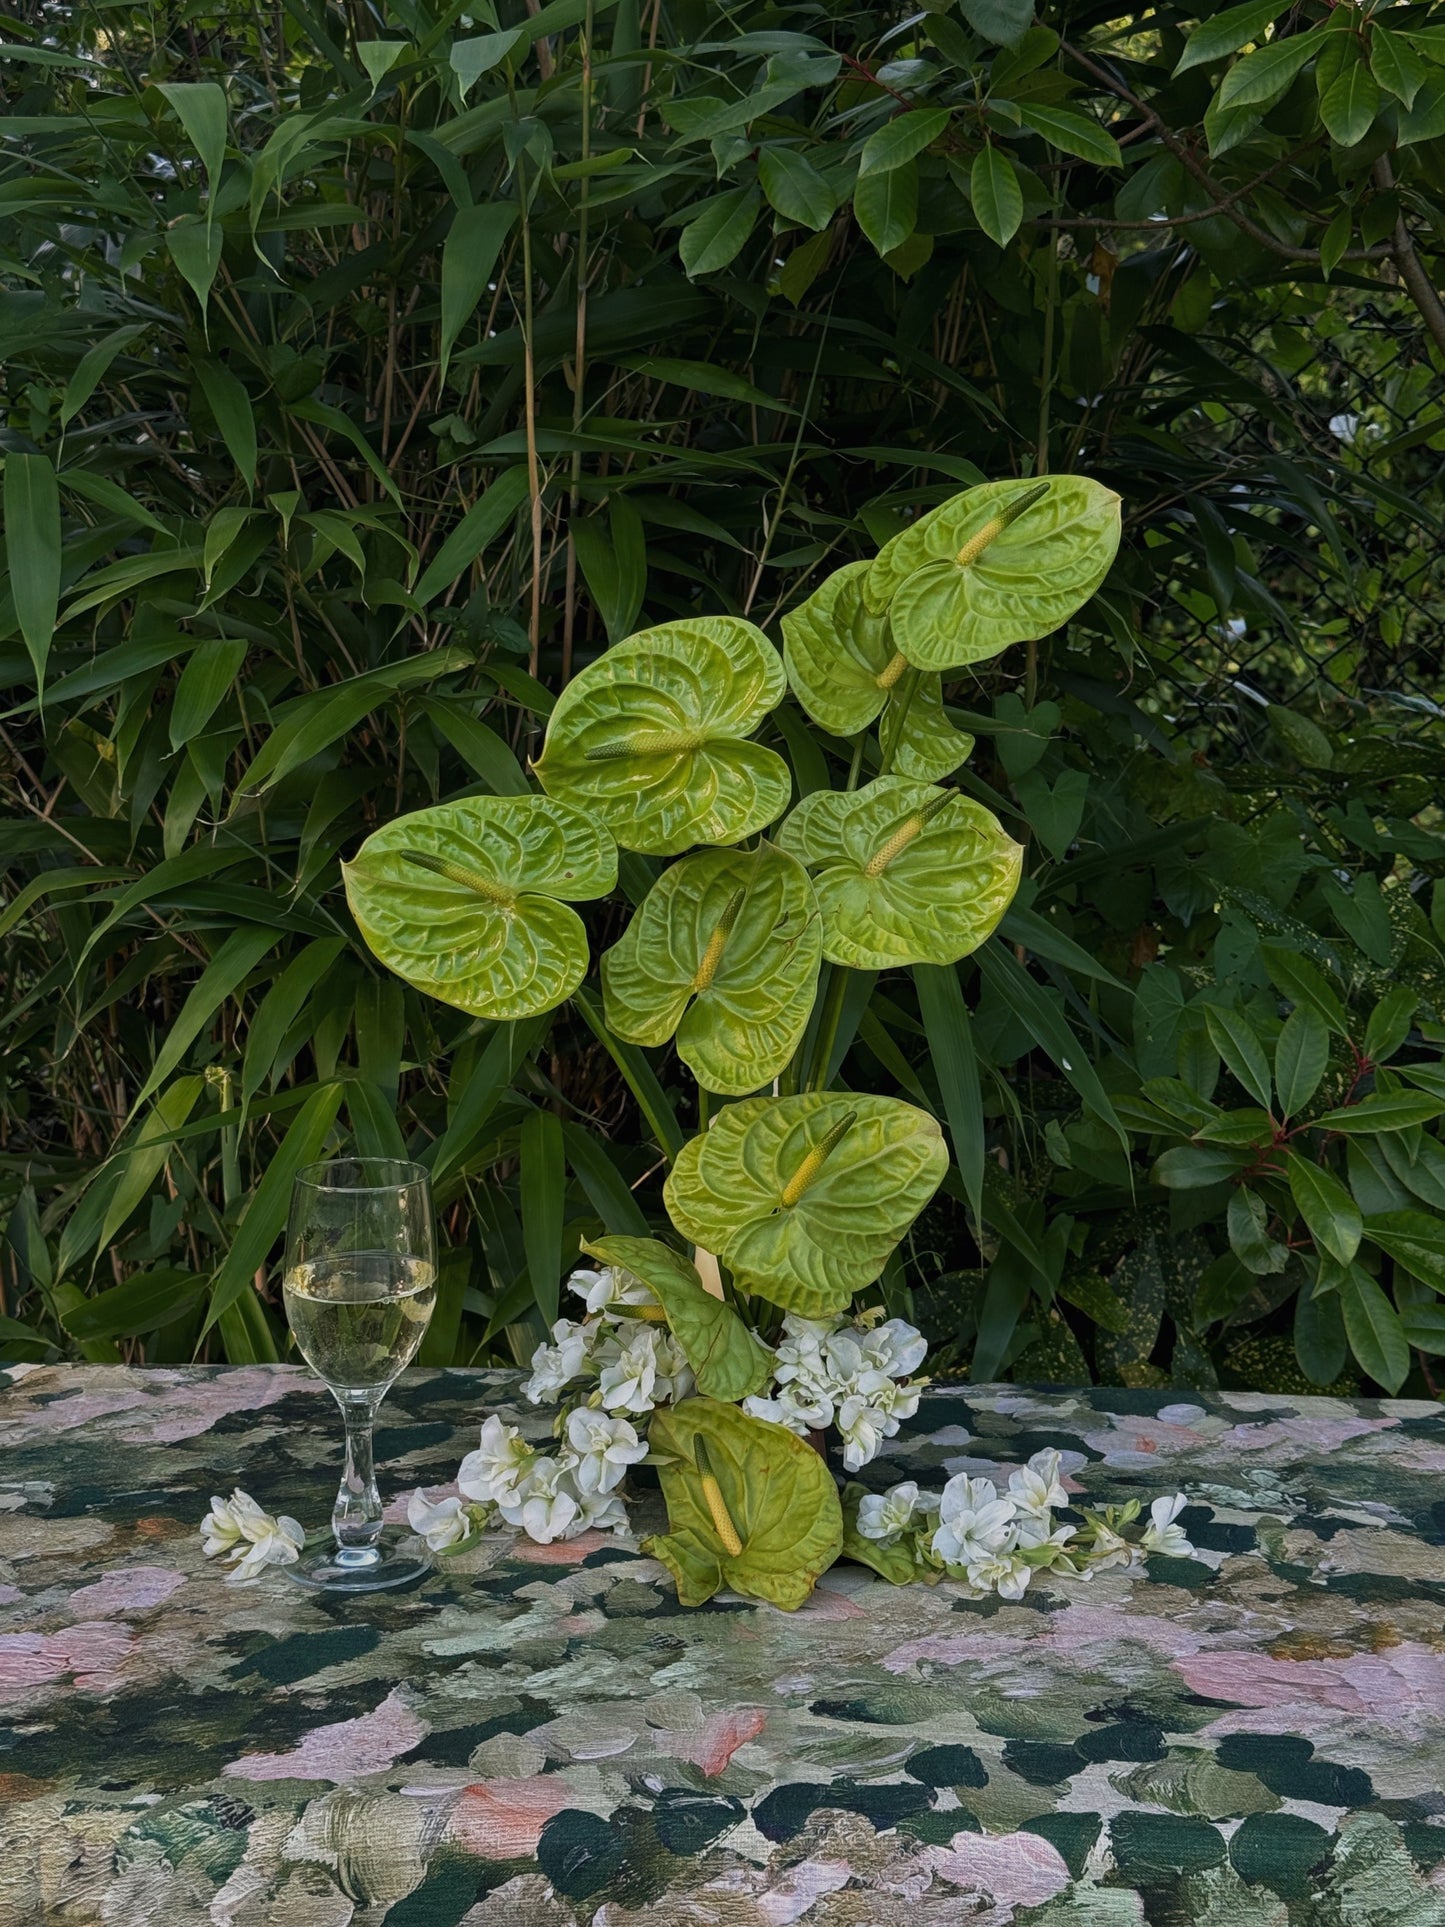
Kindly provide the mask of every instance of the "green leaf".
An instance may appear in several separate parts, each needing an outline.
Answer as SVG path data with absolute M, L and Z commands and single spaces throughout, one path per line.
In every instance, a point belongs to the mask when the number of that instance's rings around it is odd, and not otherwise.
M 917 155 L 946 133 L 950 123 L 950 114 L 946 108 L 916 108 L 898 113 L 869 136 L 862 148 L 859 161 L 859 179 L 876 173 L 892 171 L 914 160 Z
M 1353 231 L 1354 209 L 1349 203 L 1343 203 L 1330 221 L 1320 242 L 1321 267 L 1326 279 L 1331 274 L 1350 246 Z
M 864 578 L 864 597 L 870 612 L 889 615 L 896 647 L 913 665 L 926 670 L 947 670 L 989 659 L 1011 644 L 1048 635 L 1073 616 L 1103 582 L 1119 543 L 1119 497 L 1099 484 L 1079 476 L 1056 475 L 1037 482 L 1006 481 L 970 488 L 917 520 L 886 544 Z
M 596 516 L 571 522 L 570 532 L 582 571 L 607 631 L 609 642 L 615 645 L 633 633 L 646 589 L 647 552 L 642 520 L 633 506 L 621 493 L 614 493 L 608 501 L 606 529 Z
M 169 719 L 169 739 L 173 749 L 178 749 L 203 731 L 222 700 L 234 687 L 248 650 L 247 641 L 222 637 L 212 637 L 202 641 L 189 657 L 178 681 Z
M 463 38 L 452 42 L 448 64 L 457 78 L 460 98 L 464 101 L 471 88 L 481 76 L 497 67 L 518 47 L 526 44 L 528 37 L 524 30 L 518 28 Z
M 1404 1210 L 1369 1216 L 1365 1221 L 1365 1232 L 1371 1240 L 1413 1276 L 1440 1292 L 1445 1293 L 1445 1226 L 1440 1219 L 1422 1211 Z
M 1286 1157 L 1287 1176 L 1292 1196 L 1316 1244 L 1342 1265 L 1351 1264 L 1358 1250 L 1363 1232 L 1363 1216 L 1351 1194 L 1335 1176 L 1323 1167 L 1292 1151 Z
M 978 969 L 1001 1004 L 1011 1010 L 1028 1033 L 1060 1069 L 1090 1111 L 1105 1122 L 1123 1146 L 1129 1142 L 1109 1096 L 1084 1047 L 1058 1009 L 1002 940 L 982 947 L 977 953 Z
M 931 1064 L 941 1092 L 956 1166 L 976 1225 L 983 1223 L 986 1132 L 977 1059 L 971 1025 L 956 966 L 917 964 L 912 968 Z
M 566 1178 L 561 1120 L 551 1112 L 533 1108 L 524 1119 L 520 1134 L 520 1181 L 523 1240 L 534 1299 L 545 1323 L 550 1326 L 557 1319 L 562 1259 Z
M 1352 1265 L 1340 1283 L 1339 1293 L 1345 1328 L 1353 1354 L 1365 1371 L 1392 1394 L 1398 1391 L 1409 1370 L 1409 1347 L 1397 1313 L 1378 1284 L 1358 1266 Z
M 441 270 L 441 328 L 439 344 L 439 386 L 445 384 L 450 355 L 461 333 L 486 292 L 504 244 L 517 216 L 517 207 L 511 202 L 478 204 L 456 209 L 442 249 Z M 420 599 L 427 599 L 419 588 Z
M 5 457 L 3 500 L 7 559 L 16 618 L 35 671 L 37 690 L 43 690 L 46 665 L 55 628 L 61 578 L 61 519 L 56 471 L 48 456 L 12 452 Z
M 1257 39 L 1283 9 L 1279 0 L 1246 0 L 1246 4 L 1233 6 L 1211 16 L 1194 29 L 1174 70 L 1175 77 L 1196 66 L 1217 60 Z
M 585 928 L 570 903 L 605 896 L 616 884 L 616 849 L 597 822 L 545 797 L 472 797 L 396 818 L 368 838 L 343 872 L 349 906 L 370 949 L 389 969 L 440 1000 L 492 1021 L 513 1021 L 543 1013 L 568 999 L 587 973 L 588 949 Z
M 1260 954 L 1272 981 L 1293 1004 L 1311 1007 L 1335 1034 L 1348 1038 L 1349 1028 L 1343 1004 L 1324 974 L 1315 964 L 1295 951 L 1266 943 L 1261 945 Z
M 1427 70 L 1408 40 L 1384 27 L 1377 18 L 1371 21 L 1369 57 L 1371 70 L 1380 87 L 1400 101 L 1407 110 L 1413 107 L 1417 94 L 1427 79 Z
M 176 114 L 205 168 L 212 204 L 221 179 L 227 136 L 227 103 L 225 94 L 219 83 L 209 82 L 157 83 L 157 92 L 164 96 Z
M 373 94 L 378 89 L 386 75 L 411 50 L 408 42 L 373 38 L 357 42 L 355 51 L 371 82 Z
M 1012 161 L 991 142 L 977 152 L 970 169 L 969 192 L 974 214 L 984 232 L 1000 248 L 1005 248 L 1017 232 L 1023 218 L 1024 206 L 1022 191 Z
M 285 1040 L 308 997 L 335 963 L 346 944 L 341 937 L 327 937 L 310 942 L 293 958 L 252 1013 L 247 1026 L 245 1053 L 242 1068 L 242 1103 L 245 1108 L 269 1077 Z
M 795 695 L 811 718 L 836 735 L 855 735 L 881 716 L 880 740 L 894 746 L 893 772 L 923 781 L 940 781 L 966 760 L 974 745 L 973 737 L 954 730 L 944 713 L 941 676 L 921 674 L 909 679 L 905 661 L 895 649 L 886 616 L 870 614 L 863 600 L 863 582 L 871 565 L 857 561 L 832 573 L 812 596 L 782 618 L 785 668 Z
M 785 693 L 782 661 L 759 629 L 736 617 L 716 616 L 678 621 L 643 632 L 610 649 L 567 684 L 552 713 L 535 773 L 549 794 L 586 812 L 612 832 L 621 847 L 656 855 L 676 854 L 697 842 L 735 844 L 774 821 L 788 803 L 792 780 L 781 756 L 746 740 Z
M 418 700 L 418 708 L 493 793 L 500 795 L 525 795 L 531 793 L 529 784 L 509 744 L 490 727 L 471 714 L 461 700 L 424 696 Z
M 1421 87 L 1411 108 L 1400 116 L 1396 143 L 1402 147 L 1445 136 L 1445 74 L 1436 72 L 1430 75 Z
M 1287 1121 L 1305 1108 L 1317 1090 L 1328 1065 L 1330 1031 L 1314 1007 L 1303 1005 L 1296 1008 L 1283 1024 L 1275 1051 L 1275 1081 L 1278 1092 L 1282 1117 Z
M 520 465 L 504 470 L 450 532 L 416 584 L 414 591 L 417 601 L 425 605 L 453 584 L 506 526 L 529 495 L 526 467 Z
M 1105 166 L 1122 166 L 1123 158 L 1116 140 L 1091 117 L 1073 110 L 1042 105 L 1031 101 L 1023 103 L 1022 109 L 1024 124 L 1032 128 L 1056 148 L 1090 162 Z
M 1372 126 L 1381 102 L 1380 90 L 1371 70 L 1357 59 L 1331 83 L 1320 100 L 1320 116 L 1332 138 L 1343 147 L 1353 147 L 1361 141 Z
M 148 323 L 135 323 L 118 328 L 86 352 L 67 381 L 60 409 L 60 421 L 63 428 L 79 413 L 119 354 L 147 331 Z
M 256 966 L 281 940 L 281 931 L 272 927 L 244 924 L 227 936 L 195 983 L 174 1020 L 135 1100 L 135 1106 L 145 1102 L 177 1069 L 191 1045 L 214 1021 L 222 1006 L 231 998 Z
M 1337 1381 L 1345 1366 L 1348 1350 L 1339 1291 L 1315 1295 L 1308 1286 L 1297 1293 L 1293 1339 L 1296 1358 L 1308 1379 L 1316 1385 L 1329 1386 Z
M 648 1221 L 622 1173 L 612 1161 L 608 1145 L 587 1128 L 564 1119 L 563 1130 L 567 1160 L 594 1210 L 610 1234 L 647 1238 L 649 1231 Z
M 194 216 L 183 216 L 166 230 L 167 249 L 176 267 L 195 295 L 204 316 L 210 291 L 219 270 L 223 248 L 223 238 L 220 229 L 212 226 L 209 220 Z
M 1188 1144 L 1176 1146 L 1165 1151 L 1156 1161 L 1151 1174 L 1154 1182 L 1169 1189 L 1202 1189 L 1227 1181 L 1246 1169 L 1251 1161 L 1250 1157 L 1225 1146 Z
M 1236 108 L 1267 105 L 1279 98 L 1304 66 L 1320 48 L 1325 38 L 1324 30 L 1316 29 L 1305 33 L 1274 39 L 1233 66 L 1222 82 L 1217 98 L 1220 108 Z
M 896 167 L 869 174 L 858 180 L 854 193 L 853 210 L 859 227 L 880 256 L 885 256 L 903 244 L 915 230 L 918 206 L 918 176 L 916 162 L 908 161 Z
M 1016 46 L 1029 29 L 1034 19 L 1033 0 L 960 0 L 960 9 L 971 28 L 987 41 L 1011 47 Z
M 1396 1054 L 1408 1035 L 1420 1000 L 1417 991 L 1403 986 L 1386 992 L 1370 1017 L 1367 1025 L 1363 1047 L 1366 1057 L 1376 1063 L 1386 1062 Z
M 820 1574 L 836 1560 L 842 1545 L 842 1513 L 836 1486 L 823 1458 L 788 1429 L 746 1416 L 736 1405 L 697 1397 L 654 1413 L 649 1436 L 668 1510 L 669 1533 L 643 1540 L 643 1552 L 660 1560 L 673 1575 L 682 1605 L 698 1606 L 724 1588 L 790 1611 L 804 1604 Z M 728 1550 L 715 1524 L 697 1465 L 703 1456 L 742 1547 L 736 1555 Z
M 682 228 L 678 243 L 679 258 L 689 279 L 717 272 L 731 263 L 750 238 L 760 206 L 760 198 L 755 188 L 743 187 L 728 191 L 718 196 L 695 218 Z
M 595 1036 L 612 1057 L 644 1115 L 657 1145 L 668 1159 L 673 1159 L 683 1143 L 683 1134 L 671 1102 L 641 1049 L 615 1037 L 605 1022 L 602 1011 L 587 992 L 578 990 L 573 1003 Z
M 781 827 L 779 846 L 811 869 L 823 925 L 823 955 L 831 962 L 861 969 L 880 969 L 911 963 L 950 964 L 977 949 L 994 930 L 1018 887 L 1023 853 L 986 809 L 960 793 L 886 776 L 853 793 L 818 791 L 806 796 Z
M 135 1127 L 133 1145 L 127 1151 L 95 1242 L 97 1251 L 109 1246 L 130 1216 L 150 1192 L 155 1179 L 175 1147 L 177 1130 L 187 1121 L 205 1087 L 204 1074 L 179 1077 L 157 1099 L 147 1116 Z
M 1269 1061 L 1262 1043 L 1244 1015 L 1225 1006 L 1206 1005 L 1204 1015 L 1209 1039 L 1229 1070 L 1250 1095 L 1267 1111 L 1271 1107 L 1273 1092 Z
M 685 1258 L 654 1239 L 615 1236 L 591 1242 L 583 1241 L 582 1249 L 605 1265 L 624 1269 L 649 1287 L 661 1305 L 667 1322 L 694 1373 L 700 1394 L 735 1403 L 762 1392 L 771 1379 L 775 1360 L 772 1352 L 728 1305 L 705 1288 L 694 1266 Z
M 119 1284 L 62 1310 L 61 1321 L 67 1334 L 78 1341 L 141 1335 L 161 1329 L 190 1313 L 204 1296 L 209 1282 L 205 1277 L 168 1266 L 134 1273 Z
M 850 1093 L 818 1092 L 783 1098 L 755 1097 L 722 1109 L 709 1131 L 683 1145 L 663 1190 L 669 1214 L 680 1232 L 727 1263 L 743 1288 L 808 1317 L 843 1309 L 854 1293 L 877 1278 L 894 1246 L 943 1180 L 949 1161 L 937 1120 L 897 1099 Z
M 1231 1249 L 1249 1271 L 1258 1276 L 1278 1275 L 1284 1271 L 1289 1261 L 1288 1250 L 1268 1235 L 1269 1211 L 1263 1200 L 1246 1186 L 1240 1186 L 1232 1192 L 1227 1213 L 1227 1230 Z
M 1407 1130 L 1432 1121 L 1445 1113 L 1445 1100 L 1414 1092 L 1397 1091 L 1370 1095 L 1355 1104 L 1328 1111 L 1313 1122 L 1321 1128 L 1348 1134 L 1359 1134 Z
M 803 866 L 765 841 L 754 851 L 712 850 L 687 856 L 664 872 L 618 942 L 601 960 L 606 1022 L 615 1035 L 633 1043 L 659 1047 L 676 1034 L 678 1053 L 706 1090 L 741 1097 L 772 1081 L 792 1059 L 811 1015 L 820 966 L 821 934 L 814 894 Z
M 439 1187 L 466 1167 L 467 1160 L 522 1067 L 547 1037 L 551 1021 L 545 1014 L 515 1023 L 498 1024 L 465 1084 L 445 1132 L 429 1154 L 433 1185 Z
M 758 159 L 759 180 L 769 203 L 784 219 L 816 231 L 826 228 L 837 206 L 837 197 L 829 183 L 797 149 L 769 144 L 761 149 Z
M 209 1330 L 252 1288 L 255 1274 L 264 1264 L 285 1223 L 295 1176 L 300 1167 L 321 1157 L 339 1110 L 345 1087 L 342 1083 L 327 1083 L 316 1088 L 290 1126 L 279 1148 L 270 1156 L 260 1181 L 241 1219 L 232 1245 L 215 1277 L 205 1330 Z
M 1445 1353 L 1445 1306 L 1437 1303 L 1411 1305 L 1400 1312 L 1400 1326 L 1409 1345 L 1414 1349 L 1433 1354 Z

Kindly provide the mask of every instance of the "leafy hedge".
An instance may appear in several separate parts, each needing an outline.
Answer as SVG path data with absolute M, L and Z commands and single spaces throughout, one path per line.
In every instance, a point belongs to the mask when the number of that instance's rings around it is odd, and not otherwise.
M 1112 578 L 1068 634 L 950 690 L 954 721 L 980 740 L 959 781 L 1029 839 L 1028 881 L 1000 941 L 946 977 L 885 977 L 844 1010 L 845 1076 L 935 1109 L 957 1152 L 948 1187 L 884 1292 L 912 1293 L 951 1363 L 985 1376 L 1398 1385 L 1444 1342 L 1430 1288 L 1445 1281 L 1436 1094 L 1443 951 L 1438 722 L 1394 748 L 1394 720 L 1360 700 L 1270 716 L 1259 762 L 1229 767 L 1173 733 L 1153 677 L 1181 672 L 1181 616 L 1273 626 L 1287 651 L 1309 643 L 1259 559 L 1328 550 L 1348 579 L 1362 539 L 1438 540 L 1431 418 L 1381 477 L 1354 467 L 1291 377 L 1288 342 L 1368 289 L 1418 326 L 1421 365 L 1445 366 L 1438 288 L 1445 70 L 1426 6 L 1392 8 L 1389 31 L 1351 7 L 1156 9 L 1137 34 L 1088 5 L 1034 23 L 1025 0 L 968 0 L 913 16 L 878 8 L 567 0 L 472 11 L 392 0 L 381 30 L 313 0 L 281 9 L 53 5 L 0 48 L 0 437 L 8 577 L 0 594 L 3 718 L 5 1346 L 13 1357 L 272 1358 L 287 1343 L 268 1269 L 295 1165 L 331 1145 L 420 1153 L 432 1166 L 448 1252 L 428 1360 L 526 1354 L 580 1236 L 652 1222 L 677 1117 L 672 1059 L 617 1043 L 594 1016 L 489 1029 L 436 1011 L 375 968 L 348 919 L 337 861 L 389 815 L 465 791 L 520 792 L 548 707 L 577 664 L 649 620 L 727 608 L 769 627 L 824 573 L 967 482 L 1055 467 L 1094 473 L 1126 498 L 1126 543 Z M 784 706 L 776 727 L 804 789 L 856 753 Z M 1271 441 L 1238 441 L 1219 402 L 1258 410 Z

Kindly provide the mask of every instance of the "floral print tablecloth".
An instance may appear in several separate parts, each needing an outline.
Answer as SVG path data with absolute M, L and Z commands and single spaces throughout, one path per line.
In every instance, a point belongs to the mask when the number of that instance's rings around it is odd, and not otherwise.
M 296 1369 L 11 1368 L 0 1379 L 0 1927 L 51 1921 L 222 1927 L 786 1927 L 1205 1924 L 1209 1927 L 1445 1927 L 1445 1409 L 1414 1402 L 977 1387 L 930 1393 L 912 1428 L 867 1470 L 873 1485 L 973 1471 L 997 1478 L 1046 1443 L 1060 1444 L 1076 1489 L 1100 1501 L 1184 1489 L 1194 1560 L 1032 1590 L 1020 1604 L 964 1601 L 952 1587 L 896 1589 L 839 1567 L 797 1616 L 727 1598 L 695 1613 L 679 1609 L 657 1565 L 609 1537 L 541 1548 L 500 1535 L 407 1595 L 322 1603 L 277 1578 L 235 1589 L 201 1555 L 196 1529 L 210 1495 L 243 1483 L 266 1506 L 316 1525 L 327 1515 L 336 1468 L 337 1418 L 327 1394 Z M 487 1409 L 546 1431 L 506 1374 L 414 1372 L 383 1408 L 379 1447 L 392 1493 L 447 1481 Z

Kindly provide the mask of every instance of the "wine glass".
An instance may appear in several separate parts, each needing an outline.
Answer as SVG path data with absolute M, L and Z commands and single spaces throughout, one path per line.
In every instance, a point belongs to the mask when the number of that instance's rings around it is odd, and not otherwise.
M 434 1306 L 436 1273 L 434 1231 L 427 1171 L 415 1163 L 388 1158 L 352 1157 L 304 1166 L 295 1178 L 287 1235 L 283 1292 L 288 1320 L 298 1348 L 339 1402 L 345 1422 L 346 1462 L 332 1517 L 335 1544 L 306 1552 L 287 1572 L 301 1585 L 329 1592 L 370 1592 L 404 1584 L 428 1570 L 431 1559 L 424 1545 L 383 1526 L 381 1501 L 373 1470 L 373 1422 L 387 1390 L 418 1351 Z

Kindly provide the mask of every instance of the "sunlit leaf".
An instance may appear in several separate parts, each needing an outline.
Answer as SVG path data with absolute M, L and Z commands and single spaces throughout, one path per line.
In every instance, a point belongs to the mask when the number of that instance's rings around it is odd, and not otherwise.
M 898 1099 L 853 1093 L 819 1092 L 787 1097 L 754 1097 L 724 1108 L 704 1135 L 690 1140 L 677 1156 L 664 1193 L 669 1213 L 681 1234 L 715 1254 L 732 1270 L 742 1288 L 809 1317 L 843 1309 L 856 1291 L 877 1279 L 891 1251 L 944 1178 L 949 1159 L 937 1120 Z
M 349 905 L 367 943 L 383 963 L 411 983 L 450 1004 L 494 1021 L 521 1019 L 551 1009 L 572 994 L 585 974 L 589 956 L 585 928 L 570 903 L 604 896 L 616 883 L 616 849 L 605 829 L 587 817 L 545 797 L 473 797 L 397 818 L 369 837 L 343 871 Z
M 792 1058 L 811 1014 L 821 956 L 821 928 L 812 887 L 801 865 L 764 841 L 756 851 L 714 850 L 687 856 L 664 872 L 618 942 L 601 960 L 606 1020 L 613 1033 L 627 1041 L 657 1047 L 676 1034 L 679 1054 L 705 1088 L 725 1095 L 744 1095 L 771 1081 Z
M 706 1289 L 695 1267 L 677 1252 L 655 1240 L 627 1235 L 583 1242 L 582 1249 L 605 1265 L 622 1268 L 645 1283 L 655 1295 L 704 1395 L 736 1402 L 761 1392 L 768 1383 L 774 1367 L 774 1354 L 727 1304 Z
M 949 964 L 977 949 L 996 928 L 1018 887 L 1023 853 L 988 810 L 960 793 L 888 776 L 852 793 L 821 791 L 806 796 L 781 827 L 778 845 L 809 867 L 823 920 L 823 954 L 829 961 L 865 970 L 914 963 Z

